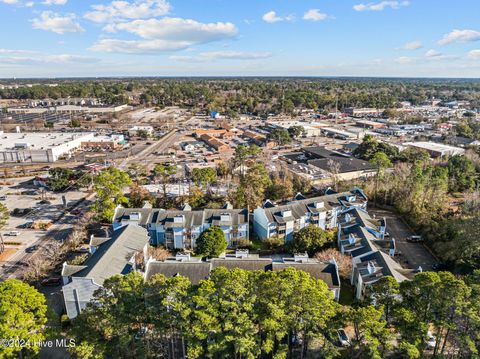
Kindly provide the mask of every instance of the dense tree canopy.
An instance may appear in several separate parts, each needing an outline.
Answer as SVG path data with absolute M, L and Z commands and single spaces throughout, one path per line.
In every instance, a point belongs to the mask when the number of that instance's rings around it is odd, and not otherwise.
M 330 325 L 338 307 L 324 282 L 313 279 L 307 273 L 290 268 L 279 272 L 259 272 L 219 268 L 212 272 L 209 279 L 201 281 L 199 285 L 191 286 L 189 280 L 180 276 L 169 278 L 157 274 L 144 284 L 142 276 L 136 273 L 111 278 L 104 282 L 104 289 L 95 294 L 96 305 L 91 305 L 74 321 L 71 334 L 79 343 L 72 351 L 78 357 L 86 358 L 101 357 L 180 357 L 185 354 L 190 358 L 257 358 L 261 356 L 286 357 L 295 353 L 295 358 L 308 353 L 313 341 L 321 354 L 331 349 L 332 345 L 326 335 L 331 330 Z
M 97 195 L 95 202 L 92 206 L 93 211 L 96 213 L 98 219 L 105 222 L 111 222 L 113 217 L 116 206 L 120 204 L 128 204 L 128 199 L 124 194 L 123 189 L 131 184 L 132 182 L 128 174 L 116 168 L 111 167 L 103 171 L 94 178 L 94 189 Z
M 293 241 L 290 244 L 291 249 L 295 252 L 306 252 L 312 255 L 319 251 L 333 240 L 335 233 L 334 231 L 329 231 L 323 230 L 317 226 L 309 225 L 294 233 Z
M 201 233 L 200 237 L 196 241 L 196 252 L 206 257 L 217 257 L 224 252 L 227 247 L 227 243 L 225 237 L 225 235 L 221 228 L 217 226 L 212 226 Z
M 23 340 L 25 343 L 30 342 L 31 344 L 25 347 L 18 345 L 2 343 L 0 346 L 0 358 L 8 358 L 17 357 L 22 350 L 26 354 L 39 353 L 40 346 L 34 344 L 45 339 L 45 325 L 47 322 L 47 309 L 45 297 L 34 288 L 27 284 L 18 280 L 7 280 L 0 283 L 0 338 L 7 340 Z

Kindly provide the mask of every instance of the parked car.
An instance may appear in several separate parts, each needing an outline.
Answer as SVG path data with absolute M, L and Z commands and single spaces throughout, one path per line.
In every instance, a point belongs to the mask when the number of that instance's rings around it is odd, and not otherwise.
M 61 277 L 57 276 L 58 277 L 52 277 L 42 280 L 41 283 L 42 286 L 56 286 L 61 284 Z
M 0 196 L 0 200 L 3 201 L 5 201 L 7 197 L 8 196 L 2 195 L 4 196 Z
M 432 265 L 432 269 L 435 271 L 439 271 L 446 270 L 448 266 L 444 263 L 436 263 Z
M 37 250 L 38 249 L 38 245 L 34 245 L 32 246 L 31 246 L 25 249 L 25 252 L 30 253 L 31 253 Z
M 11 232 L 7 232 L 6 235 L 9 236 L 19 236 L 20 234 L 20 232 L 18 231 L 9 231 Z
M 16 264 L 20 266 L 29 267 L 29 263 L 28 263 L 24 261 L 20 261 L 16 263 Z
M 423 242 L 423 240 L 422 236 L 417 235 L 414 235 L 410 236 L 406 238 L 407 242 L 415 243 L 422 242 Z
M 436 338 L 429 330 L 427 333 L 427 341 L 426 341 L 428 349 L 434 349 L 436 345 Z
M 350 341 L 344 329 L 338 329 L 337 332 L 338 337 L 340 345 L 343 347 L 349 346 L 350 345 Z

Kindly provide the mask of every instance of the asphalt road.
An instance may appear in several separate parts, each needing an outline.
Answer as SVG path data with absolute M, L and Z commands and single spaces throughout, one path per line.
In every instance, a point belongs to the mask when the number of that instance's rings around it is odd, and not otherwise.
M 402 220 L 399 215 L 389 211 L 380 209 L 368 209 L 371 215 L 375 214 L 376 218 L 386 217 L 386 230 L 390 235 L 391 237 L 395 238 L 396 244 L 397 252 L 401 253 L 397 258 L 397 260 L 409 268 L 416 269 L 421 266 L 423 271 L 431 271 L 433 264 L 437 263 L 436 259 L 422 243 L 411 243 L 406 241 L 406 238 L 414 234 L 406 224 Z

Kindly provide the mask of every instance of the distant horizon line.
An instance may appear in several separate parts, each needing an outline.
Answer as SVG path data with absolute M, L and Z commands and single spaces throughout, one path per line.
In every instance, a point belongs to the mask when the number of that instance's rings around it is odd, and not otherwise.
M 130 76 L 124 75 L 119 75 L 115 76 L 80 76 L 58 77 L 0 77 L 0 81 L 16 81 L 39 80 L 92 80 L 125 79 L 381 79 L 404 80 L 480 80 L 480 77 L 460 77 L 406 76 L 360 76 L 350 75 L 346 76 L 342 75 L 323 75 L 319 76 L 309 75 L 279 75 L 275 76 L 269 75 L 170 75 L 147 75 L 143 76 L 139 75 L 134 75 Z

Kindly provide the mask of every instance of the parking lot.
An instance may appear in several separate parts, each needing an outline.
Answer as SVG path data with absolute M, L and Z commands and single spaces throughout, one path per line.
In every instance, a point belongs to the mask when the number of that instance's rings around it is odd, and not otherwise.
M 9 256 L 5 254 L 0 261 L 7 262 L 14 260 L 19 260 L 23 254 L 28 253 L 35 250 L 35 244 L 47 233 L 47 229 L 54 229 L 46 224 L 53 222 L 59 218 L 65 210 L 62 197 L 64 195 L 67 206 L 72 206 L 85 196 L 85 192 L 75 190 L 64 193 L 55 193 L 48 191 L 43 192 L 32 184 L 31 178 L 22 178 L 20 179 L 9 179 L 0 185 L 0 197 L 5 196 L 5 199 L 1 201 L 9 210 L 11 214 L 7 224 L 2 230 L 3 239 Z
M 375 208 L 377 209 L 369 209 L 369 213 L 377 218 L 386 217 L 386 230 L 392 238 L 395 238 L 396 246 L 396 250 L 398 254 L 398 261 L 403 265 L 412 269 L 417 269 L 421 266 L 423 271 L 431 271 L 433 264 L 437 263 L 436 259 L 424 245 L 423 243 L 413 243 L 407 242 L 406 238 L 415 234 L 410 229 L 403 221 L 400 216 L 392 212 Z

